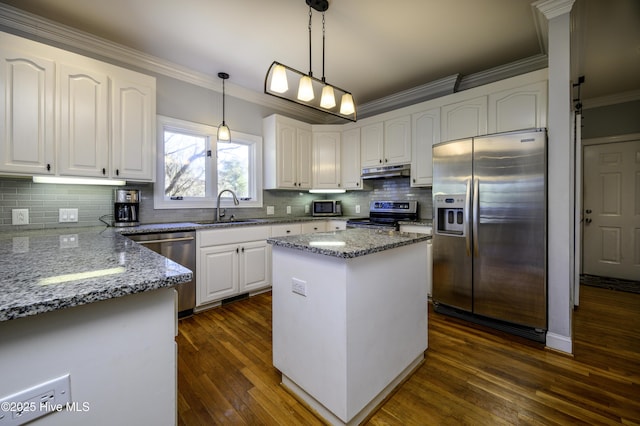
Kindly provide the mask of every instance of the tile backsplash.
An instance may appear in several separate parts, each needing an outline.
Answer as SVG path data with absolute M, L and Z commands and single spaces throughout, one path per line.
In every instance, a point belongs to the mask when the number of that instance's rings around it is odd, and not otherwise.
M 99 186 L 44 184 L 37 184 L 26 178 L 0 178 L 0 230 L 6 231 L 26 229 L 35 229 L 102 225 L 101 217 L 108 222 L 112 220 L 114 193 L 114 187 Z M 350 216 L 367 216 L 369 212 L 369 202 L 373 200 L 396 199 L 418 200 L 421 219 L 432 219 L 432 203 L 431 188 L 411 188 L 408 178 L 393 178 L 395 179 L 367 180 L 362 191 L 350 191 L 344 194 L 331 195 L 313 194 L 298 191 L 268 190 L 263 191 L 263 208 L 237 208 L 228 210 L 238 218 L 266 217 L 266 206 L 274 206 L 276 218 L 287 216 L 286 207 L 291 205 L 291 216 L 309 216 L 305 212 L 305 206 L 310 204 L 312 200 L 326 198 L 342 200 L 344 214 Z M 154 210 L 153 205 L 153 184 L 133 184 L 126 187 L 141 190 L 141 206 L 140 215 L 142 223 L 152 223 L 213 220 L 215 209 L 198 209 Z M 78 208 L 78 222 L 69 224 L 58 222 L 60 208 Z M 12 225 L 12 208 L 29 209 L 29 225 Z M 355 205 L 360 205 L 360 214 L 355 213 Z

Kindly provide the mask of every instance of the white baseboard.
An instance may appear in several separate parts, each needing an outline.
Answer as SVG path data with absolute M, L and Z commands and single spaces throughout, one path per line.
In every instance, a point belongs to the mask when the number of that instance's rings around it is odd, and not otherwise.
M 551 349 L 569 354 L 572 354 L 572 340 L 570 336 L 565 336 L 557 334 L 550 332 L 546 332 L 546 346 Z

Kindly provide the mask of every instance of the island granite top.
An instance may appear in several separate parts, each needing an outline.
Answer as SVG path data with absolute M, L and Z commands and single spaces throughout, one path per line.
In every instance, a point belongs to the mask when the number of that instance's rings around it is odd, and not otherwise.
M 295 249 L 307 252 L 341 258 L 354 258 L 406 245 L 417 243 L 431 239 L 431 235 L 426 234 L 358 228 L 346 229 L 348 230 L 269 238 L 267 242 L 275 246 Z
M 189 281 L 192 277 L 191 271 L 172 261 L 122 236 L 111 228 L 73 228 L 31 231 L 16 233 L 0 233 L 0 321 L 4 321 L 123 296 L 162 288 Z

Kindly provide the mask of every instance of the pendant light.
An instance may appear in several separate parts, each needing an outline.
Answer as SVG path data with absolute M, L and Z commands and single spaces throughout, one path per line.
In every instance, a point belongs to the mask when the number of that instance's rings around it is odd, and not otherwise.
M 222 106 L 223 104 L 222 111 L 223 120 L 222 118 L 222 124 L 218 126 L 217 135 L 217 140 L 220 142 L 229 142 L 231 138 L 230 137 L 230 132 L 229 128 L 226 124 L 225 119 L 225 80 L 229 78 L 229 74 L 222 72 L 218 73 L 218 77 L 222 79 Z
M 305 0 L 309 8 L 309 20 L 308 24 L 309 40 L 309 72 L 306 74 L 276 61 L 272 63 L 265 78 L 264 93 L 321 111 L 351 121 L 356 121 L 356 109 L 353 95 L 345 90 L 326 82 L 325 75 L 325 13 L 329 6 L 328 0 Z M 322 79 L 313 77 L 311 48 L 312 46 L 312 17 L 313 9 L 322 13 Z M 297 90 L 289 90 L 290 82 L 297 86 Z M 336 99 L 340 99 L 340 105 L 336 105 Z
M 322 16 L 322 77 L 322 81 L 325 85 L 322 90 L 321 103 L 320 102 L 321 107 L 329 109 L 335 107 L 336 104 L 334 91 L 331 85 L 326 84 L 325 73 L 325 14 L 323 11 Z

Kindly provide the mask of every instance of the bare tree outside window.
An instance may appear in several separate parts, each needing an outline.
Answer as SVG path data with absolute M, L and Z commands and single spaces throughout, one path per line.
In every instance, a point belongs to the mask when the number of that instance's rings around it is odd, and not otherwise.
M 234 191 L 238 197 L 246 199 L 250 197 L 249 188 L 249 145 L 232 142 L 230 143 L 219 143 L 217 146 L 218 188 L 218 192 L 224 189 L 230 189 Z
M 165 156 L 164 160 L 165 168 L 165 195 L 168 197 L 206 197 L 205 157 L 208 138 L 200 136 L 194 136 L 186 134 L 173 132 L 167 130 L 164 132 L 165 138 Z

